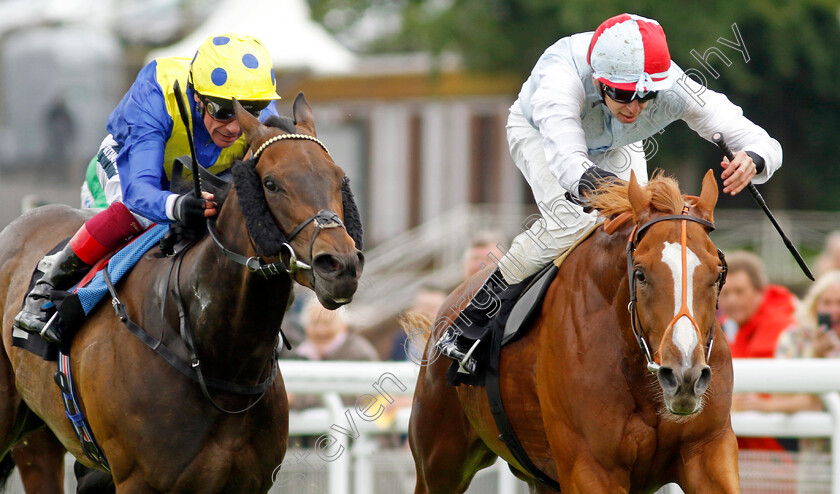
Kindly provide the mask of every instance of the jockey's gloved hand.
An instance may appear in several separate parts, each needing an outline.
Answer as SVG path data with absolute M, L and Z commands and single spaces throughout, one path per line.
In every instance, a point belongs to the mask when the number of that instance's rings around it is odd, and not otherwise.
M 173 214 L 176 220 L 180 222 L 189 229 L 199 229 L 203 227 L 205 216 L 205 206 L 206 200 L 203 198 L 196 198 L 191 192 L 177 197 L 174 204 L 173 210 Z
M 585 170 L 578 183 L 576 195 L 566 191 L 566 198 L 567 200 L 584 208 L 584 212 L 589 213 L 592 209 L 590 205 L 592 201 L 587 195 L 593 195 L 598 188 L 605 185 L 609 185 L 619 180 L 618 176 L 611 172 L 602 169 L 595 166 L 591 166 Z

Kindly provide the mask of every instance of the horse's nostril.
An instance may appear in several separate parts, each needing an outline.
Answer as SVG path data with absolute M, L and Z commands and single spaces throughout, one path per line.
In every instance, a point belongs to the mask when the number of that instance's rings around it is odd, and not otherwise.
M 317 255 L 313 261 L 313 268 L 317 274 L 324 277 L 339 278 L 356 278 L 361 272 L 364 260 L 362 253 L 352 254 L 323 254 Z
M 663 389 L 663 391 L 672 392 L 676 391 L 678 387 L 678 382 L 676 377 L 672 368 L 668 367 L 661 367 L 658 372 L 657 377 L 660 384 Z
M 324 274 L 333 274 L 340 270 L 342 266 L 339 260 L 335 256 L 328 254 L 322 254 L 315 257 L 313 262 L 314 268 L 318 271 Z
M 707 364 L 702 370 L 700 376 L 694 386 L 696 395 L 700 395 L 704 394 L 710 383 L 712 374 L 709 366 Z

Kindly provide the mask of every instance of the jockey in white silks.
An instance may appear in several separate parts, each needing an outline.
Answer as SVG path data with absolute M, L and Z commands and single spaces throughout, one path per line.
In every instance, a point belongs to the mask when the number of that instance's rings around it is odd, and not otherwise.
M 530 186 L 543 217 L 516 238 L 495 271 L 475 293 L 475 297 L 437 343 L 440 352 L 460 363 L 460 372 L 474 373 L 476 362 L 469 356 L 484 334 L 488 321 L 499 308 L 498 296 L 509 285 L 520 283 L 564 252 L 601 220 L 596 213 L 584 212 L 585 193 L 595 190 L 598 184 L 615 176 L 628 181 L 632 170 L 640 183 L 646 183 L 648 175 L 643 142 L 676 120 L 682 120 L 701 137 L 709 141 L 714 133 L 721 132 L 735 153 L 734 161 L 722 160 L 724 193 L 737 194 L 751 182 L 764 183 L 782 164 L 782 147 L 767 132 L 743 116 L 742 110 L 722 94 L 707 89 L 686 75 L 671 59 L 662 27 L 654 20 L 630 14 L 622 14 L 604 21 L 595 32 L 580 33 L 560 39 L 542 54 L 510 110 L 506 131 L 512 158 Z

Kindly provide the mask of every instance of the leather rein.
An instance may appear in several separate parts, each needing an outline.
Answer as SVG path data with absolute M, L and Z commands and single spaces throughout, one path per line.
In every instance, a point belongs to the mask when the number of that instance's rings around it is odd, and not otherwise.
M 658 373 L 660 366 L 654 359 L 638 314 L 638 307 L 636 288 L 636 272 L 634 255 L 635 249 L 644 233 L 653 225 L 660 222 L 676 220 L 681 222 L 681 267 L 682 271 L 681 294 L 681 307 L 668 325 L 672 326 L 681 318 L 686 316 L 694 327 L 700 342 L 702 334 L 698 325 L 691 315 L 687 300 L 687 223 L 691 221 L 702 225 L 712 231 L 716 228 L 713 222 L 688 214 L 689 206 L 685 204 L 681 214 L 660 216 L 649 221 L 641 226 L 636 225 L 630 235 L 626 249 L 628 277 L 630 300 L 628 307 L 633 333 L 646 360 L 646 369 L 654 374 Z M 717 248 L 718 256 L 721 262 L 721 270 L 717 281 L 718 295 L 725 282 L 728 269 L 723 252 Z M 707 348 L 706 361 L 710 359 L 714 341 L 714 320 L 706 343 Z

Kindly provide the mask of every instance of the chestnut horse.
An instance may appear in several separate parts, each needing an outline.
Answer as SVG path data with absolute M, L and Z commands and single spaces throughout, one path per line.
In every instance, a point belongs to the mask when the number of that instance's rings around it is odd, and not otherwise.
M 731 493 L 739 491 L 736 442 L 729 416 L 733 378 L 730 352 L 715 317 L 717 295 L 725 274 L 725 264 L 708 236 L 719 191 L 711 170 L 705 177 L 699 198 L 682 197 L 675 180 L 658 176 L 643 188 L 632 176 L 630 183 L 601 189 L 594 204 L 604 217 L 630 211 L 633 218 L 611 235 L 600 229 L 568 255 L 547 292 L 542 307 L 522 337 L 505 346 L 500 357 L 500 386 L 505 409 L 518 438 L 533 463 L 558 483 L 564 494 L 651 492 L 665 483 L 676 482 L 688 493 Z M 491 465 L 498 456 L 509 462 L 514 473 L 538 493 L 556 492 L 527 473 L 503 443 L 491 413 L 485 388 L 476 386 L 447 387 L 445 374 L 450 360 L 436 357 L 434 343 L 457 314 L 457 302 L 476 281 L 471 279 L 451 294 L 439 313 L 425 352 L 428 365 L 421 370 L 415 392 L 409 434 L 417 475 L 416 493 L 464 493 L 476 471 Z M 635 295 L 636 328 L 652 350 L 648 359 L 631 327 L 631 286 Z M 716 342 L 707 356 L 711 331 Z
M 171 341 L 179 334 L 179 308 L 193 333 L 195 350 L 205 377 L 245 387 L 270 381 L 262 397 L 209 387 L 207 397 L 200 386 L 182 375 L 126 329 L 106 302 L 93 311 L 75 336 L 70 354 L 76 386 L 89 424 L 110 465 L 117 493 L 266 493 L 285 454 L 288 431 L 288 404 L 282 378 L 275 374 L 278 333 L 294 281 L 313 289 L 322 304 L 333 309 L 353 299 L 364 259 L 339 218 L 344 217 L 342 194 L 344 174 L 316 138 L 312 110 L 300 93 L 293 106 L 294 120 L 283 116 L 272 126 L 263 125 L 236 103 L 236 115 L 252 149 L 263 151 L 257 162 L 240 163 L 252 177 L 251 187 L 241 187 L 238 179 L 222 205 L 215 223 L 216 240 L 206 236 L 180 257 L 181 266 L 170 273 L 174 260 L 148 252 L 118 286 L 119 297 L 127 308 L 129 317 L 152 335 Z M 20 217 L 0 233 L 0 312 L 5 350 L 0 359 L 0 455 L 4 455 L 26 431 L 45 423 L 69 451 L 84 464 L 95 467 L 82 450 L 68 420 L 53 376 L 57 366 L 11 344 L 12 319 L 20 308 L 36 262 L 59 241 L 72 235 L 90 215 L 67 207 L 47 206 Z M 261 252 L 261 236 L 273 229 L 290 235 L 283 258 Z M 251 223 L 245 205 L 251 203 L 266 214 Z M 296 255 L 298 269 L 284 272 Z M 274 268 L 254 272 L 257 263 Z M 234 415 L 220 409 L 242 411 Z M 239 263 L 248 257 L 248 267 Z

